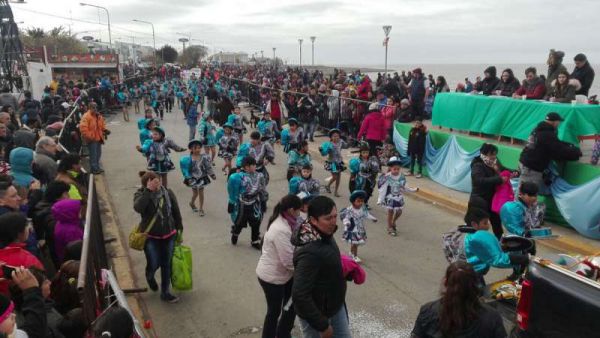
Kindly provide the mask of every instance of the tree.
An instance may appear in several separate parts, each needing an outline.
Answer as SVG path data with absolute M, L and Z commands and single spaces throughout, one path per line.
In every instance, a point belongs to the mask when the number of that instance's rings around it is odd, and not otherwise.
M 158 55 L 162 57 L 163 62 L 169 63 L 173 63 L 177 60 L 178 54 L 178 53 L 174 48 L 167 44 L 160 48 L 157 52 Z
M 196 45 L 192 45 L 187 47 L 180 57 L 180 61 L 183 65 L 190 66 L 194 66 L 198 64 L 198 62 L 208 54 L 208 50 L 206 46 Z
M 87 49 L 84 43 L 69 35 L 61 25 L 45 32 L 43 28 L 29 28 L 22 32 L 20 36 L 23 44 L 25 48 L 34 49 L 46 47 L 49 53 L 54 54 L 71 54 L 86 53 Z

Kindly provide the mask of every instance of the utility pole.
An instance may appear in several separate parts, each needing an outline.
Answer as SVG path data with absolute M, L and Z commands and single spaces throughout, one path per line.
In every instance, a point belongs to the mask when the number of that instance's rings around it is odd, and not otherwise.
M 388 54 L 388 50 L 389 34 L 391 30 L 392 26 L 390 25 L 384 25 L 383 28 L 385 36 L 384 44 L 385 46 L 385 66 L 384 79 L 387 78 L 387 74 Z

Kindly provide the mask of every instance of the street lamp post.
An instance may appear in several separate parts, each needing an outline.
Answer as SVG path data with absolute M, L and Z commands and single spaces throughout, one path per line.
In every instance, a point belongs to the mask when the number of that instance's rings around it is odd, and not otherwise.
M 388 50 L 389 34 L 391 30 L 392 26 L 390 25 L 384 25 L 383 28 L 385 36 L 384 44 L 385 46 L 385 63 L 384 80 L 387 76 L 388 60 Z
M 314 43 L 316 39 L 316 36 L 311 36 L 310 38 L 312 45 L 312 66 L 314 66 Z
M 153 41 L 154 61 L 154 68 L 156 68 L 157 64 L 156 46 L 155 41 L 155 32 L 153 23 L 146 21 L 139 20 L 135 19 L 131 20 L 135 22 L 143 23 L 151 25 L 152 29 Z M 164 58 L 163 59 L 164 61 Z
M 273 61 L 274 65 L 277 65 L 276 60 L 276 47 L 274 47 L 272 48 L 273 52 Z
M 302 45 L 303 39 L 298 39 L 299 45 L 299 64 L 301 68 L 302 65 Z
M 110 15 L 108 9 L 104 7 L 90 4 L 86 3 L 80 3 L 81 6 L 87 6 L 102 9 L 105 11 L 106 11 L 107 17 L 108 26 L 109 40 L 109 44 L 112 51 L 112 43 L 111 30 Z

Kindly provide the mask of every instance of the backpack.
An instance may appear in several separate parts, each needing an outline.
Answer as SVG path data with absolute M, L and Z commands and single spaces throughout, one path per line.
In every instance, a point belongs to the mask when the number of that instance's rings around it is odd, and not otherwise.
M 472 231 L 466 231 L 460 227 L 458 229 L 453 231 L 447 232 L 442 235 L 443 249 L 446 260 L 450 263 L 458 261 L 466 261 L 466 256 L 464 244 L 464 240 L 465 234 Z

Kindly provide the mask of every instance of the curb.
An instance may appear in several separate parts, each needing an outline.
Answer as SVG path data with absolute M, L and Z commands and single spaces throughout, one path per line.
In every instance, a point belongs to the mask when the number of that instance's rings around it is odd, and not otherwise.
M 572 253 L 586 256 L 593 255 L 597 255 L 600 250 L 600 246 L 594 246 L 584 242 L 571 235 L 560 235 L 560 237 L 547 239 L 539 239 L 535 242 L 542 246 L 565 253 Z M 467 210 L 467 203 L 455 200 L 445 195 L 430 189 L 424 189 L 419 187 L 418 191 L 409 195 L 418 199 L 444 208 L 449 211 L 463 216 Z M 309 152 L 312 158 L 321 162 L 321 155 L 317 149 L 319 147 L 314 143 L 309 143 Z M 560 226 L 549 224 L 555 229 Z M 348 175 L 345 171 L 342 175 Z
M 115 240 L 107 244 L 107 251 L 111 265 L 111 269 L 116 277 L 121 289 L 135 289 L 137 288 L 135 275 L 128 248 L 124 241 L 125 237 L 122 231 L 118 217 L 113 206 L 113 202 L 110 196 L 107 182 L 103 175 L 96 175 L 96 190 L 100 205 L 100 212 L 104 229 L 105 238 L 114 238 Z M 126 294 L 128 304 L 134 316 L 138 321 L 143 330 L 146 337 L 158 337 L 153 327 L 149 329 L 142 328 L 146 320 L 152 319 L 144 301 L 138 293 L 132 294 Z

